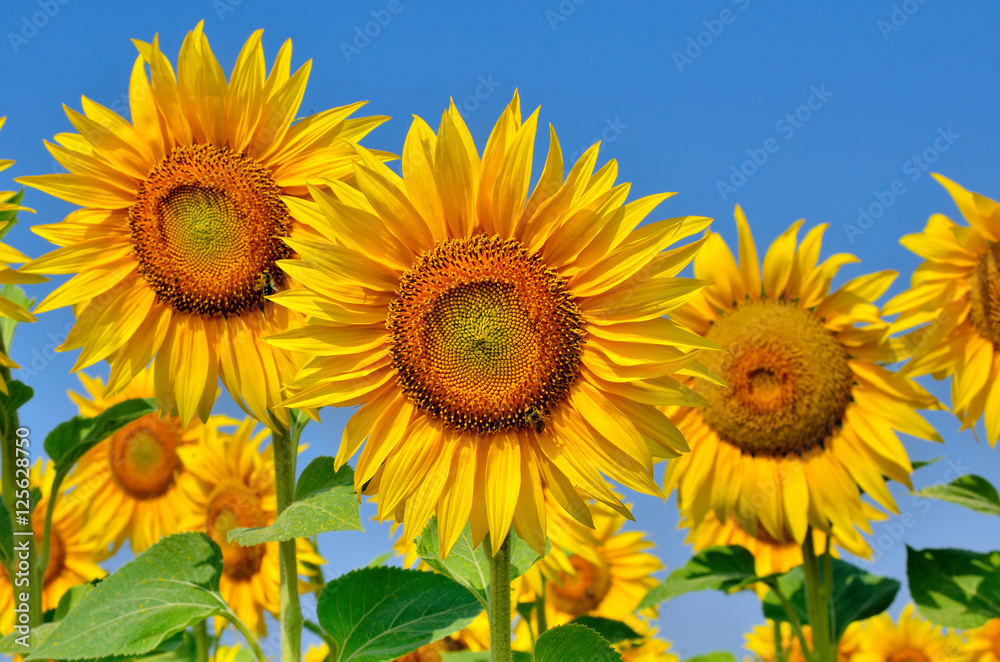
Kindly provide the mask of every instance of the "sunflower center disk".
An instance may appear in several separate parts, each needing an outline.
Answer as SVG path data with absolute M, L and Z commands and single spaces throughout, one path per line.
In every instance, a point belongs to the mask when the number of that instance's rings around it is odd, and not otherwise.
M 113 475 L 119 486 L 134 499 L 147 500 L 159 497 L 166 493 L 174 483 L 175 472 L 181 465 L 176 449 L 181 431 L 176 419 L 161 419 L 156 413 L 148 414 L 118 430 L 111 438 L 109 460 Z
M 1000 349 L 1000 243 L 995 243 L 988 252 L 981 257 L 973 274 L 972 287 L 969 294 L 971 302 L 970 319 L 974 325 L 984 337 L 993 343 L 995 348 Z
M 280 199 L 281 191 L 266 168 L 255 161 L 224 148 L 207 145 L 178 146 L 152 169 L 129 210 L 130 233 L 140 272 L 158 294 L 159 300 L 169 302 L 176 311 L 209 317 L 239 315 L 262 304 L 267 279 L 279 286 L 283 276 L 275 261 L 290 257 L 292 252 L 280 239 L 290 233 L 291 220 L 287 208 Z
M 730 352 L 706 355 L 705 363 L 729 384 L 731 388 L 722 388 L 699 379 L 696 388 L 711 404 L 703 413 L 706 422 L 723 440 L 750 454 L 773 454 L 802 453 L 821 443 L 839 425 L 850 400 L 853 381 L 846 351 L 813 313 L 778 301 L 762 301 L 742 305 L 715 322 L 706 337 Z
M 555 607 L 560 611 L 574 615 L 580 615 L 593 610 L 597 608 L 608 594 L 611 586 L 611 577 L 607 569 L 596 565 L 578 556 L 572 556 L 569 561 L 575 570 L 575 574 L 571 576 L 560 572 L 560 584 L 550 584 L 549 588 Z
M 263 527 L 269 524 L 261 505 L 259 497 L 247 486 L 239 483 L 227 482 L 218 486 L 209 499 L 206 522 L 208 534 L 219 544 L 223 557 L 223 572 L 235 581 L 248 581 L 257 574 L 261 567 L 265 551 L 265 545 L 243 546 L 227 540 L 229 530 L 239 527 Z
M 391 349 L 400 387 L 417 406 L 457 429 L 486 433 L 526 426 L 542 432 L 550 408 L 563 399 L 577 375 L 584 332 L 584 319 L 563 278 L 542 264 L 538 255 L 528 255 L 522 243 L 483 234 L 470 239 L 441 241 L 432 251 L 425 253 L 402 278 L 386 322 L 391 334 Z

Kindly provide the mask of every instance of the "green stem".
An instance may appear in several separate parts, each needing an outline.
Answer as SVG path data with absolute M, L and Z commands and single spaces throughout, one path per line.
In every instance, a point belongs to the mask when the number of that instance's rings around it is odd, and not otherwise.
M 54 478 L 48 500 L 44 518 L 43 536 L 40 551 L 38 564 L 40 572 L 43 576 L 48 566 L 50 551 L 50 542 L 52 521 L 55 505 L 64 476 L 63 472 L 58 472 Z
M 253 652 L 257 662 L 267 662 L 267 659 L 257 640 L 242 621 L 231 611 L 222 615 L 228 620 L 238 629 Z
M 819 560 L 816 555 L 813 538 L 813 533 L 810 526 L 802 547 L 806 597 L 810 623 L 812 628 L 813 649 L 819 662 L 835 662 L 835 650 L 831 643 L 829 597 L 823 585 Z
M 547 590 L 547 580 L 543 574 L 541 577 L 541 588 L 539 600 L 536 603 L 536 616 L 538 631 L 536 635 L 540 637 L 547 629 L 547 616 L 546 612 Z
M 13 520 L 14 516 L 15 492 L 15 462 L 16 454 L 15 445 L 16 431 L 19 427 L 18 412 L 10 412 L 10 419 L 7 420 L 6 412 L 4 412 L 5 425 L 0 436 L 0 469 L 0 487 L 2 487 L 2 497 Z M 10 382 L 10 368 L 0 366 L 0 377 L 5 384 Z M 0 337 L 0 351 L 6 356 L 8 350 Z
M 509 532 L 496 555 L 490 558 L 490 580 L 488 617 L 490 630 L 491 662 L 511 662 L 511 637 L 510 626 L 511 622 L 510 573 L 511 536 Z M 489 550 L 491 543 L 489 537 L 483 543 Z
M 783 646 L 782 626 L 782 622 L 774 620 L 771 620 L 772 625 L 774 645 L 774 658 L 775 662 L 786 662 L 787 658 L 787 653 Z
M 206 620 L 203 620 L 194 625 L 195 653 L 195 662 L 208 662 L 209 658 L 209 638 L 207 632 Z
M 282 662 L 300 662 L 301 634 L 303 622 L 298 592 L 298 576 L 296 556 L 296 539 L 279 542 L 280 582 L 280 617 L 282 632 Z M 296 473 L 297 437 L 293 427 L 293 435 L 283 431 L 271 434 L 275 466 L 277 509 L 277 517 L 290 506 L 294 499 Z
M 793 606 L 790 601 L 776 585 L 770 586 L 773 593 L 777 596 L 783 607 L 788 617 L 793 634 L 798 638 L 803 652 L 803 656 L 810 662 L 816 662 L 816 656 L 814 652 L 807 643 L 802 626 L 801 622 Z
M 830 552 L 832 537 L 832 532 L 827 535 L 825 554 L 821 557 L 821 561 L 823 576 L 823 602 L 830 606 L 834 588 L 833 573 L 833 558 Z M 834 657 L 836 657 L 839 641 L 835 634 L 837 630 L 836 617 L 836 613 L 834 609 L 829 609 L 829 628 L 830 640 Z

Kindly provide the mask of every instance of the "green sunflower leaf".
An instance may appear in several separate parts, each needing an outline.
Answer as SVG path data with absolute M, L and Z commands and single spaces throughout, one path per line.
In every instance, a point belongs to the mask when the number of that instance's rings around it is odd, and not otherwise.
M 336 655 L 330 657 L 333 662 L 382 662 L 393 659 L 462 629 L 478 616 L 483 609 L 476 598 L 460 585 L 445 576 L 434 573 L 390 567 L 375 567 L 355 570 L 328 583 L 318 598 L 317 613 L 319 623 L 336 644 Z
M 0 405 L 2 405 L 3 413 L 6 417 L 4 421 L 4 429 L 8 429 L 8 422 L 12 420 L 12 415 L 22 406 L 32 399 L 34 392 L 32 388 L 16 380 L 11 380 L 6 382 L 8 393 L 6 394 L 0 393 Z M 13 429 L 9 432 L 15 432 Z
M 5 211 L 0 212 L 0 240 L 4 237 L 9 230 L 13 228 L 17 220 L 18 209 L 10 209 Z M 24 194 L 23 188 L 11 197 L 0 201 L 7 204 L 18 205 L 22 202 Z
M 122 427 L 145 415 L 157 411 L 154 399 L 132 399 L 114 405 L 95 417 L 89 418 L 78 416 L 55 427 L 47 436 L 44 443 L 45 450 L 54 463 L 56 471 L 63 473 L 69 470 L 87 451 Z
M 583 615 L 572 619 L 570 623 L 582 625 L 594 630 L 610 643 L 615 644 L 624 641 L 630 641 L 644 638 L 630 627 L 623 622 L 602 617 Z
M 758 577 L 755 571 L 754 557 L 751 552 L 738 545 L 709 547 L 694 556 L 685 565 L 671 573 L 664 581 L 651 589 L 641 601 L 636 611 L 655 606 L 660 603 L 690 592 L 710 590 L 718 590 L 730 592 L 743 588 L 759 581 L 771 581 L 774 576 Z
M 189 626 L 213 616 L 233 617 L 219 592 L 219 581 L 223 566 L 220 548 L 207 536 L 200 533 L 184 533 L 163 538 L 145 552 L 88 591 L 32 652 L 28 659 L 62 659 L 71 660 L 117 656 L 138 656 L 155 650 L 166 641 Z
M 834 558 L 832 570 L 834 589 L 831 597 L 836 625 L 835 637 L 839 638 L 851 622 L 858 621 L 877 615 L 886 610 L 895 598 L 901 584 L 897 580 L 870 574 L 858 567 Z M 802 623 L 809 623 L 804 581 L 803 567 L 799 566 L 778 577 L 776 586 L 788 598 Z M 763 612 L 766 618 L 778 621 L 788 621 L 788 616 L 780 601 L 772 590 L 763 600 Z
M 476 652 L 471 651 L 449 652 L 445 652 L 441 653 L 442 662 L 491 662 L 491 652 L 488 650 Z M 512 658 L 513 662 L 533 662 L 533 656 L 529 653 L 518 651 L 512 651 Z
M 949 484 L 940 484 L 932 485 L 916 492 L 916 495 L 938 499 L 961 505 L 981 513 L 1000 516 L 1000 496 L 994 486 L 985 479 L 976 475 L 969 474 L 960 477 Z
M 583 625 L 570 623 L 549 630 L 542 634 L 537 641 L 534 654 L 535 662 L 564 662 L 570 660 L 586 660 L 590 662 L 621 662 L 622 658 L 599 633 Z
M 296 486 L 295 501 L 268 527 L 234 528 L 229 531 L 228 540 L 247 546 L 270 542 L 279 542 L 301 537 L 310 537 L 327 531 L 363 530 L 360 520 L 359 504 L 354 492 L 354 470 L 345 464 L 338 472 L 333 471 L 334 458 L 323 456 L 315 459 L 303 471 Z
M 418 555 L 433 568 L 464 586 L 474 594 L 485 609 L 488 599 L 489 575 L 489 558 L 484 543 L 477 548 L 473 546 L 471 524 L 467 524 L 461 535 L 446 559 L 442 560 L 440 556 L 436 517 L 432 517 L 425 527 L 420 538 L 416 539 Z M 526 572 L 541 557 L 524 541 L 518 537 L 512 527 L 510 531 L 511 539 L 511 577 L 512 581 Z M 551 547 L 546 541 L 546 554 Z
M 56 623 L 44 623 L 30 630 L 30 642 L 27 635 L 15 629 L 15 630 L 0 639 L 0 653 L 16 654 L 25 655 L 26 652 L 41 645 L 56 627 Z
M 956 549 L 931 549 L 917 550 L 907 547 L 907 573 L 910 592 L 922 615 L 938 625 L 967 629 L 982 626 L 988 619 L 1000 617 L 1000 551 L 981 553 Z
M 59 621 L 65 618 L 68 614 L 83 598 L 87 594 L 94 589 L 95 584 L 88 583 L 72 587 L 61 597 L 55 611 L 53 621 Z

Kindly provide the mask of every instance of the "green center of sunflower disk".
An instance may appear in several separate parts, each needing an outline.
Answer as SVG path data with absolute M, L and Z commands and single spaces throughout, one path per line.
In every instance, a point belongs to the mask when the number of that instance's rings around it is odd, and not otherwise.
M 154 167 L 139 189 L 135 203 L 129 209 L 130 234 L 139 264 L 139 271 L 156 292 L 160 301 L 166 301 L 178 312 L 195 313 L 205 317 L 240 315 L 261 306 L 266 292 L 265 283 L 281 284 L 283 275 L 275 262 L 293 254 L 281 239 L 290 233 L 291 218 L 281 198 L 281 191 L 266 168 L 254 160 L 223 148 L 207 145 L 177 146 Z
M 403 277 L 387 318 L 392 354 L 401 388 L 415 405 L 458 429 L 484 433 L 526 427 L 542 432 L 551 407 L 563 399 L 577 375 L 584 332 L 583 317 L 563 278 L 542 264 L 537 254 L 529 256 L 522 243 L 493 236 L 480 235 L 469 239 L 444 241 L 423 255 Z

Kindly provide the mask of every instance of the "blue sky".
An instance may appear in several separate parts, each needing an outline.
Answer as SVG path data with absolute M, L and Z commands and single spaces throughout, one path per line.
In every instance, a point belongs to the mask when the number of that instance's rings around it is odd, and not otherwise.
M 602 159 L 618 159 L 621 181 L 633 181 L 632 198 L 666 190 L 680 193 L 655 211 L 655 218 L 692 214 L 711 216 L 727 241 L 734 242 L 733 206 L 743 205 L 761 250 L 795 219 L 830 224 L 822 255 L 852 251 L 863 263 L 844 268 L 838 282 L 871 271 L 892 268 L 901 274 L 889 294 L 903 290 L 918 259 L 898 244 L 900 235 L 920 231 L 932 212 L 957 217 L 954 204 L 928 173 L 941 172 L 969 188 L 995 198 L 1000 196 L 998 105 L 1000 98 L 1000 5 L 983 0 L 958 3 L 930 0 L 776 4 L 753 0 L 654 3 L 568 0 L 469 3 L 383 0 L 342 3 L 204 0 L 149 4 L 71 0 L 6 0 L 0 23 L 0 114 L 9 118 L 0 136 L 0 156 L 18 160 L 3 179 L 56 171 L 41 141 L 71 128 L 60 104 L 79 109 L 81 94 L 115 109 L 127 107 L 127 81 L 136 53 L 129 38 L 149 40 L 158 32 L 163 50 L 174 58 L 185 33 L 202 18 L 213 49 L 228 73 L 248 34 L 262 27 L 268 61 L 287 37 L 294 41 L 294 65 L 314 59 L 302 115 L 359 100 L 371 101 L 363 112 L 395 118 L 368 137 L 366 145 L 399 153 L 412 113 L 435 125 L 453 96 L 481 149 L 499 113 L 518 88 L 526 113 L 541 105 L 541 121 L 554 124 L 566 153 L 575 155 L 602 139 Z M 894 485 L 902 516 L 875 525 L 873 572 L 905 579 L 905 547 L 954 546 L 983 551 L 1000 547 L 998 522 L 950 505 L 920 500 Z M 54 355 L 73 319 L 62 309 L 19 331 L 11 354 L 27 369 L 19 376 L 42 394 L 22 410 L 22 422 L 31 428 L 37 447 L 51 427 L 76 413 L 64 391 L 80 388 L 70 372 L 76 353 Z M 660 629 L 682 658 L 712 650 L 742 648 L 742 634 L 762 619 L 755 596 L 688 595 L 661 606 Z M 978 442 L 950 414 L 929 416 L 947 441 L 944 446 L 908 438 L 912 458 L 949 457 L 914 476 L 917 488 L 974 471 L 1000 485 L 1000 452 Z M 634 496 L 636 529 L 649 532 L 668 568 L 679 567 L 688 557 L 673 500 Z M 328 578 L 364 564 L 389 547 L 388 527 L 370 523 L 367 533 L 326 534 L 320 546 L 329 563 Z M 59 221 L 72 207 L 30 190 L 25 203 L 38 210 L 5 238 L 32 257 L 51 250 L 27 225 Z M 325 411 L 323 424 L 308 427 L 303 461 L 334 452 L 348 411 Z M 948 399 L 947 387 L 924 381 L 941 398 Z M 237 415 L 231 402 L 223 398 L 217 410 Z M 908 596 L 903 592 L 890 611 L 898 613 Z M 34 288 L 39 299 L 55 285 Z

